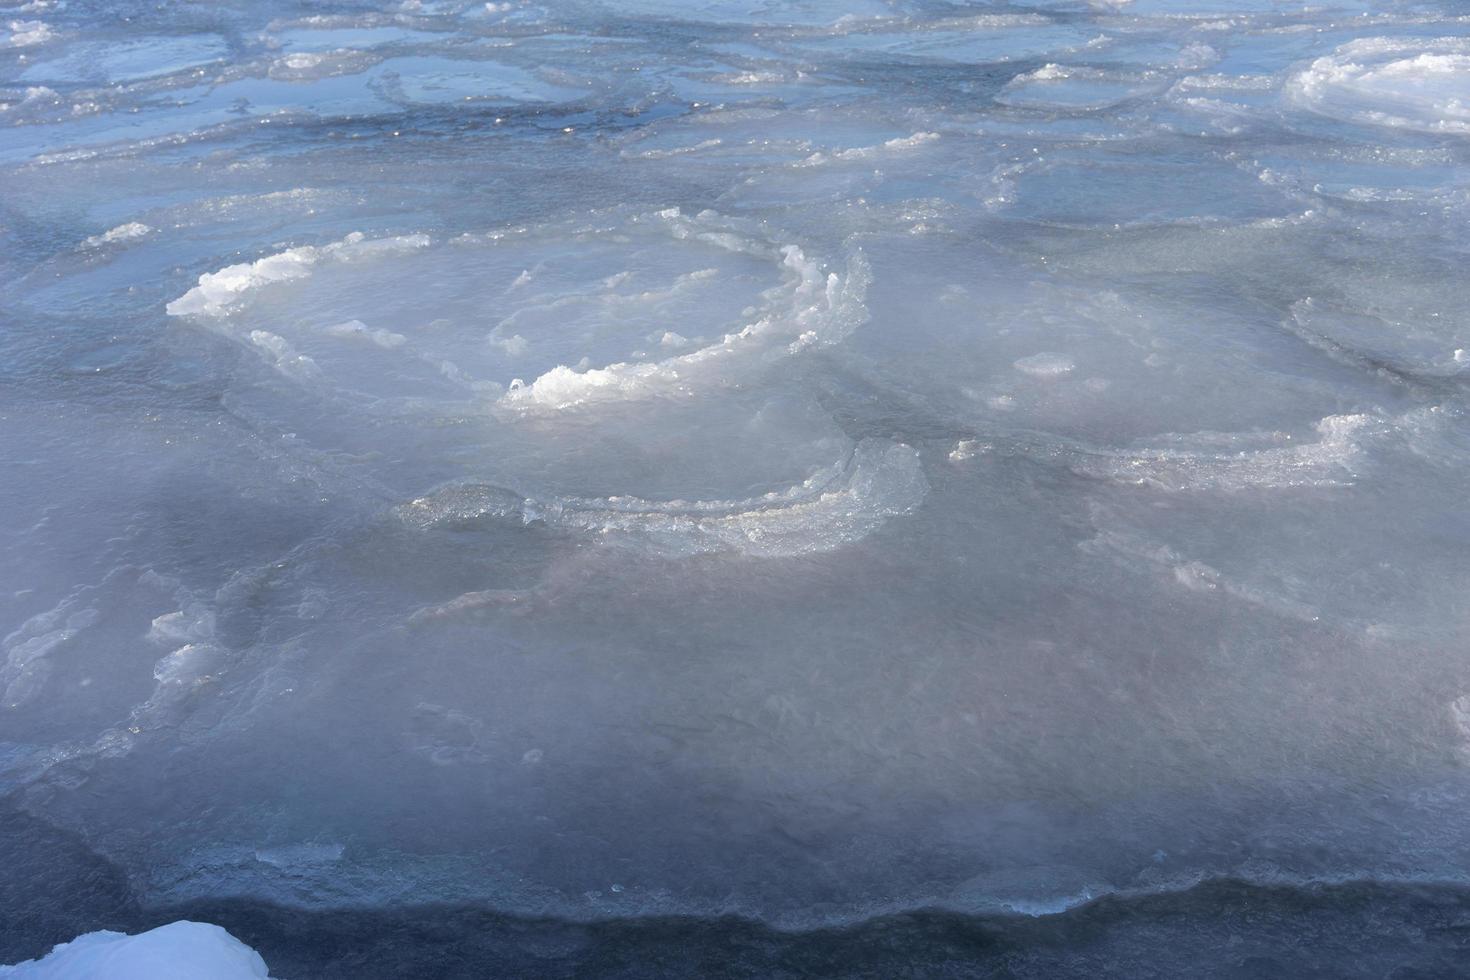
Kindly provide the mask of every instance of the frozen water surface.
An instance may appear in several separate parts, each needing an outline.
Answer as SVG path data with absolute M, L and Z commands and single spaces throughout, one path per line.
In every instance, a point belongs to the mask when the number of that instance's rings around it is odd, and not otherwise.
M 1470 418 L 1470 13 L 1457 0 L 1031 2 L 430 2 L 155 4 L 36 0 L 0 7 L 0 839 L 0 958 L 20 976 L 108 976 L 99 957 L 225 955 L 242 976 L 288 976 L 1447 976 L 1464 970 L 1470 897 Z

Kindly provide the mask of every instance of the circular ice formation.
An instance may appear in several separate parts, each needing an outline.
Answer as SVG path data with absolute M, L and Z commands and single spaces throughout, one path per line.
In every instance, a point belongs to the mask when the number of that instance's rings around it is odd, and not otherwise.
M 302 246 L 205 274 L 166 311 L 229 337 L 278 373 L 319 396 L 354 409 L 386 404 L 394 415 L 499 419 L 472 477 L 403 507 L 405 521 L 423 527 L 494 517 L 626 542 L 651 554 L 680 556 L 719 551 L 767 557 L 827 551 L 864 537 L 889 518 L 917 508 L 928 490 L 916 450 L 901 444 L 869 439 L 853 445 L 830 420 L 761 394 L 758 384 L 769 365 L 843 339 L 866 319 L 867 261 L 855 251 L 839 272 L 758 222 L 669 211 L 602 214 L 595 223 L 557 223 L 437 241 L 421 234 L 371 239 L 357 232 L 327 246 Z M 624 426 L 655 397 L 662 430 Z M 193 650 L 159 667 L 167 675 L 196 668 Z M 564 426 L 543 427 L 548 417 L 579 407 Z M 748 497 L 757 486 L 779 488 Z
M 1470 39 L 1447 37 L 1436 39 L 1363 38 L 1338 47 L 1332 54 L 1317 59 L 1290 79 L 1285 90 L 1289 98 L 1314 112 L 1346 121 L 1428 132 L 1470 134 Z
M 820 470 L 799 484 L 755 498 L 735 501 L 656 501 L 624 496 L 594 499 L 560 496 L 539 499 L 481 483 L 455 484 L 401 506 L 397 513 L 407 523 L 421 527 L 461 524 L 483 519 L 513 520 L 625 540 L 651 554 L 676 557 L 713 552 L 735 552 L 757 557 L 781 557 L 829 551 L 867 536 L 888 518 L 913 511 L 929 492 L 916 450 L 908 446 L 877 438 L 860 441 L 848 459 Z
M 329 245 L 299 247 L 199 276 L 198 285 L 167 306 L 168 314 L 190 318 L 237 340 L 283 374 L 331 392 L 373 399 L 496 396 L 501 407 L 519 412 L 557 410 L 594 401 L 689 393 L 706 385 L 736 380 L 741 370 L 840 339 L 865 320 L 866 265 L 859 253 L 839 273 L 756 224 L 733 221 L 708 212 L 691 217 L 673 209 L 649 214 L 612 217 L 598 224 L 518 229 L 435 242 L 423 234 L 371 239 L 357 233 Z

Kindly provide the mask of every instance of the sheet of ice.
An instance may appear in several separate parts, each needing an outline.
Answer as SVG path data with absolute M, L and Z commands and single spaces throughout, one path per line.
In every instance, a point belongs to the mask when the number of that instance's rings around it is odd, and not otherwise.
M 1447 976 L 1460 967 L 1459 920 L 1469 914 L 1470 605 L 1470 139 L 1470 21 L 1459 0 L 928 3 L 380 0 L 170 4 L 10 0 L 0 17 L 0 745 L 0 961 L 39 960 L 61 939 L 182 919 L 213 922 L 248 940 L 282 976 L 580 975 L 688 929 L 668 972 L 953 972 L 953 935 L 986 930 L 976 969 L 1027 976 Z M 1290 909 L 1291 928 L 1260 940 L 1263 907 Z

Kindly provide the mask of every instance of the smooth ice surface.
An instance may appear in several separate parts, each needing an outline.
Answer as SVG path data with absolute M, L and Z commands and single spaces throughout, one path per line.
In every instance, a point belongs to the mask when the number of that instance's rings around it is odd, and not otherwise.
M 12 980 L 252 980 L 269 976 L 263 958 L 218 926 L 181 920 L 134 936 L 108 931 L 92 932 L 60 945 L 40 959 L 0 968 L 0 976 Z
M 1461 0 L 975 0 L 578 0 L 145 3 L 128 0 L 5 0 L 0 12 L 0 960 L 18 963 L 76 935 L 190 918 L 221 922 L 287 976 L 431 975 L 385 953 L 323 969 L 321 951 L 364 947 L 292 933 L 292 915 L 384 936 L 447 907 L 545 924 L 747 921 L 750 929 L 810 930 L 917 911 L 1021 928 L 1253 889 L 1303 897 L 1427 887 L 1470 895 L 1470 508 L 1470 13 Z M 1446 926 L 1389 925 L 1359 952 L 1205 954 L 1205 934 L 1169 942 L 1222 975 L 1437 975 L 1461 939 Z M 1018 938 L 1015 976 L 1147 974 L 1134 952 L 1062 945 L 1050 961 Z M 525 936 L 495 943 L 573 974 L 574 940 Z

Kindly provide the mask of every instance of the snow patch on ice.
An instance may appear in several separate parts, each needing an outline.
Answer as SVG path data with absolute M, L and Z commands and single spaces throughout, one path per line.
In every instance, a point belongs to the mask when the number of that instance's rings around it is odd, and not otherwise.
M 207 980 L 258 980 L 269 977 L 266 964 L 260 955 L 217 925 L 181 920 L 134 936 L 110 931 L 92 932 L 54 947 L 45 957 L 11 966 L 0 966 L 0 977 L 9 980 Z
M 224 316 L 236 309 L 256 290 L 277 283 L 293 281 L 308 276 L 314 266 L 324 262 L 347 261 L 390 253 L 410 251 L 428 246 L 432 242 L 427 235 L 418 234 L 368 240 L 362 233 L 355 232 L 340 241 L 323 246 L 302 246 L 264 257 L 256 261 L 227 266 L 216 272 L 201 274 L 197 286 L 166 305 L 166 312 L 173 316 Z
M 1033 377 L 1048 379 L 1061 377 L 1070 373 L 1075 369 L 1075 362 L 1069 357 L 1063 354 L 1048 352 L 1044 352 L 1019 359 L 1014 362 L 1014 367 L 1019 371 Z
M 8 34 L 0 45 L 14 47 L 28 47 L 42 44 L 55 36 L 54 32 L 49 25 L 41 21 L 12 20 L 7 24 Z
M 1470 39 L 1456 36 L 1433 39 L 1401 39 L 1380 37 L 1357 39 L 1316 60 L 1291 78 L 1284 89 L 1288 99 L 1317 113 L 1346 121 L 1432 132 L 1470 134 Z
M 91 249 L 111 244 L 136 240 L 151 234 L 153 230 L 149 225 L 139 222 L 127 222 L 99 235 L 90 236 L 83 241 L 81 248 Z

